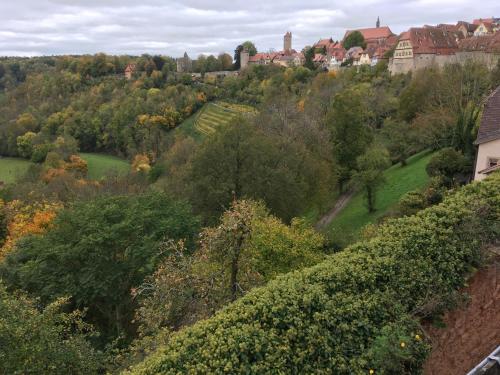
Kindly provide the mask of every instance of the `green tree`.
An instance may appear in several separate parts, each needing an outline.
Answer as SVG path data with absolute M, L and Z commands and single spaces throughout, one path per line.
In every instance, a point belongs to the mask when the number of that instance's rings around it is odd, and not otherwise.
M 34 144 L 33 144 L 35 137 L 36 139 L 36 134 L 32 132 L 28 132 L 23 135 L 18 137 L 17 138 L 17 142 L 18 152 L 21 157 L 29 159 L 32 156 Z
M 332 107 L 328 115 L 328 120 L 331 130 L 334 156 L 339 168 L 339 187 L 342 192 L 345 183 L 349 180 L 352 172 L 356 167 L 356 158 L 364 153 L 371 141 L 372 136 L 370 127 L 366 124 L 368 116 L 366 107 L 364 104 L 364 93 L 360 90 L 356 88 L 349 88 L 334 96 Z
M 383 133 L 388 140 L 387 148 L 394 163 L 401 163 L 402 166 L 406 166 L 408 157 L 414 152 L 416 151 L 412 141 L 413 138 L 411 132 L 410 126 L 404 122 L 398 122 L 388 118 L 384 123 L 383 129 Z
M 364 49 L 366 48 L 366 43 L 362 33 L 356 30 L 349 33 L 342 43 L 344 48 L 348 50 L 353 47 L 360 47 Z
M 37 300 L 33 300 L 21 293 L 9 294 L 0 282 L 0 346 L 0 374 L 99 374 L 103 355 L 92 348 L 90 341 L 94 338 L 95 334 L 90 326 L 82 321 L 83 314 L 78 311 L 68 313 L 64 312 L 67 300 L 63 298 L 56 300 L 43 309 L 39 309 L 39 304 Z
M 238 45 L 234 53 L 234 67 L 233 65 L 234 70 L 240 70 L 241 66 L 241 53 L 244 49 L 244 46 L 242 45 Z
M 214 223 L 223 211 L 229 207 L 234 198 L 239 199 L 249 198 L 264 201 L 271 212 L 287 222 L 299 215 L 312 200 L 317 197 L 321 189 L 321 183 L 330 172 L 324 166 L 324 160 L 309 151 L 302 142 L 295 139 L 291 133 L 289 137 L 279 136 L 279 129 L 267 132 L 245 119 L 236 119 L 204 142 L 192 159 L 192 164 L 188 179 L 190 200 L 197 212 L 201 213 L 210 223 Z
M 250 56 L 253 56 L 257 54 L 257 49 L 253 42 L 249 41 L 245 41 L 242 45 L 244 48 L 248 50 Z
M 362 155 L 356 159 L 357 165 L 357 169 L 353 175 L 353 183 L 357 186 L 365 191 L 367 206 L 369 212 L 371 213 L 376 210 L 376 195 L 377 189 L 384 180 L 384 172 L 390 165 L 389 155 L 386 149 L 378 147 L 371 147 Z
M 176 330 L 211 315 L 225 304 L 238 298 L 256 286 L 274 278 L 280 274 L 312 265 L 323 259 L 324 237 L 297 219 L 290 227 L 269 214 L 266 208 L 260 203 L 248 200 L 234 201 L 230 209 L 223 213 L 219 224 L 215 227 L 205 228 L 201 234 L 200 249 L 191 255 L 185 249 L 182 243 L 169 242 L 164 245 L 170 255 L 164 259 L 156 272 L 137 290 L 141 300 L 138 318 L 141 322 L 141 333 L 154 336 L 164 328 Z
M 315 49 L 312 47 L 306 47 L 305 52 L 305 62 L 304 66 L 309 69 L 313 71 L 316 67 L 313 60 L 314 60 L 315 54 Z
M 221 69 L 225 71 L 227 70 L 231 70 L 233 65 L 233 59 L 229 54 L 225 53 L 221 53 L 218 57 L 219 63 L 221 67 Z
M 71 296 L 72 307 L 80 309 L 88 309 L 87 319 L 97 327 L 107 340 L 122 335 L 129 337 L 134 333 L 134 327 L 131 323 L 135 304 L 130 292 L 131 288 L 139 286 L 147 275 L 151 274 L 164 254 L 157 253 L 159 244 L 166 239 L 186 239 L 189 246 L 193 244 L 193 238 L 198 228 L 196 219 L 192 217 L 189 207 L 185 204 L 173 202 L 161 193 L 148 193 L 137 196 L 125 196 L 105 197 L 89 202 L 78 203 L 58 215 L 53 226 L 44 234 L 25 238 L 17 244 L 15 251 L 11 252 L 0 269 L 0 274 L 10 286 L 24 289 L 41 297 L 45 304 L 63 296 Z

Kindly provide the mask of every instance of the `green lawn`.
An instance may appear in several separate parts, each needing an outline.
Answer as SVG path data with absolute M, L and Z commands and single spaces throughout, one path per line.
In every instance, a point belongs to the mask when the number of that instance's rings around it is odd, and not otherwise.
M 19 158 L 12 158 L 4 157 L 0 159 L 0 181 L 6 183 L 10 183 L 14 182 L 17 178 L 25 173 L 31 164 L 31 162 L 27 160 Z
M 233 104 L 221 101 L 211 103 L 207 103 L 196 113 L 183 122 L 176 130 L 197 140 L 201 140 L 206 136 L 215 132 L 219 128 L 226 125 L 237 116 L 241 114 L 248 114 L 255 113 L 255 109 L 250 106 L 238 104 Z
M 432 155 L 430 152 L 424 152 L 411 157 L 408 161 L 408 165 L 404 167 L 398 164 L 391 167 L 385 172 L 386 182 L 379 188 L 376 199 L 376 211 L 370 214 L 366 207 L 364 193 L 359 191 L 347 205 L 325 230 L 334 241 L 338 239 L 340 243 L 345 244 L 356 241 L 361 229 L 367 224 L 375 222 L 397 204 L 402 195 L 410 191 L 425 187 L 430 181 L 425 169 Z
M 99 154 L 81 153 L 80 152 L 80 156 L 88 163 L 88 178 L 96 180 L 100 179 L 105 176 L 108 171 L 114 170 L 124 174 L 130 170 L 130 166 L 127 161 L 113 156 Z

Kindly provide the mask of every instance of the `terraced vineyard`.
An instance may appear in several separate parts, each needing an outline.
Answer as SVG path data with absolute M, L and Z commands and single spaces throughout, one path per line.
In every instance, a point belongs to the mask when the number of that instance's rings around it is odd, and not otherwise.
M 214 133 L 219 128 L 226 125 L 237 116 L 243 114 L 251 114 L 257 112 L 254 108 L 249 106 L 238 104 L 233 104 L 224 102 L 207 103 L 197 114 L 194 121 L 194 127 L 197 132 L 204 136 Z

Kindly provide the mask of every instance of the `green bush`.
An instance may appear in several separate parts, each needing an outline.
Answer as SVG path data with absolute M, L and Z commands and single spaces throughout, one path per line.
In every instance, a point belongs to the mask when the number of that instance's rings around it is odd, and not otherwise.
M 466 277 L 479 262 L 481 245 L 499 234 L 498 222 L 500 217 L 500 175 L 496 175 L 483 182 L 466 186 L 440 204 L 420 212 L 414 216 L 392 220 L 381 226 L 373 239 L 353 245 L 316 266 L 280 277 L 225 308 L 212 318 L 201 322 L 174 335 L 168 344 L 131 371 L 135 374 L 175 374 L 238 373 L 253 374 L 276 373 L 306 373 L 367 374 L 371 368 L 377 374 L 419 374 L 428 349 L 425 342 L 416 338 L 422 335 L 416 329 L 419 317 L 414 311 L 433 312 L 429 302 L 446 296 L 464 285 Z M 397 340 L 401 339 L 411 341 L 403 346 Z M 391 363 L 385 359 L 398 358 L 398 363 Z

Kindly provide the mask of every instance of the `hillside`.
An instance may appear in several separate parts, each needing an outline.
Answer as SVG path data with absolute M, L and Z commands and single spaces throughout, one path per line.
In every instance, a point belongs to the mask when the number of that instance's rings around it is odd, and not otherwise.
M 129 172 L 130 167 L 129 163 L 125 160 L 112 156 L 99 154 L 81 153 L 80 155 L 88 164 L 88 178 L 97 180 L 105 176 L 109 171 L 116 171 L 121 174 Z M 28 170 L 29 166 L 33 164 L 31 161 L 19 158 L 12 158 L 0 158 L 0 181 L 7 183 L 15 182 L 15 180 Z
M 98 154 L 84 153 L 80 153 L 80 155 L 88 164 L 88 178 L 97 180 L 103 178 L 107 173 L 111 171 L 115 171 L 121 174 L 125 174 L 129 171 L 130 167 L 129 163 L 125 160 L 113 156 Z
M 490 228 L 499 218 L 500 174 L 480 183 L 476 183 L 465 187 L 439 205 L 425 210 L 415 216 L 402 218 L 380 227 L 375 238 L 352 246 L 316 266 L 278 278 L 262 288 L 254 290 L 213 317 L 175 334 L 165 346 L 131 372 L 135 374 L 209 373 L 223 370 L 232 373 L 329 373 L 334 369 L 337 374 L 360 373 L 420 373 L 429 348 L 413 312 L 424 306 L 431 313 L 429 290 L 430 284 L 434 295 L 444 298 L 463 286 L 471 269 L 479 260 L 481 246 L 493 240 Z
M 27 160 L 18 158 L 12 158 L 0 158 L 0 181 L 6 183 L 10 183 L 15 182 L 16 178 L 26 172 L 31 164 L 31 162 Z
M 426 172 L 426 166 L 433 155 L 428 152 L 423 152 L 408 159 L 408 165 L 403 167 L 399 164 L 393 166 L 385 172 L 385 181 L 380 187 L 377 193 L 376 204 L 377 210 L 369 214 L 365 203 L 364 192 L 357 192 L 353 197 L 327 227 L 325 230 L 333 239 L 340 237 L 343 241 L 352 242 L 362 228 L 369 223 L 374 223 L 383 216 L 396 205 L 401 197 L 407 192 L 425 187 L 429 181 L 429 177 Z
M 190 136 L 197 140 L 203 139 L 206 136 L 215 132 L 219 128 L 227 124 L 239 115 L 255 113 L 255 109 L 253 107 L 241 104 L 235 104 L 222 101 L 216 101 L 218 102 L 207 103 L 195 114 L 186 120 L 178 127 L 177 131 Z

